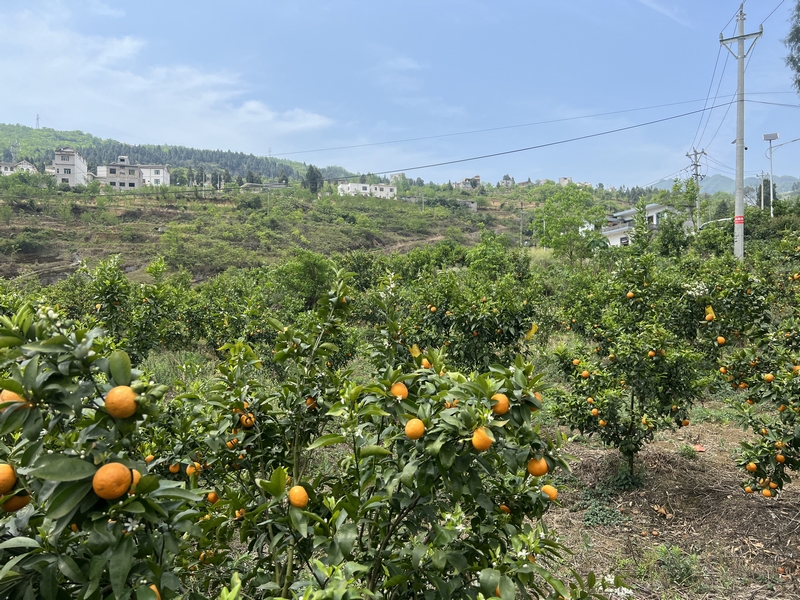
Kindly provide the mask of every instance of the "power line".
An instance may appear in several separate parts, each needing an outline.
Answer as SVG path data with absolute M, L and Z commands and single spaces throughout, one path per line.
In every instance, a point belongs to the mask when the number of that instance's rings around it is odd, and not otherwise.
M 418 170 L 435 167 L 468 162 L 534 150 L 607 135 L 614 133 L 631 130 L 651 125 L 665 122 L 692 115 L 697 114 L 705 110 L 717 108 L 713 106 L 708 109 L 701 109 L 637 124 L 566 139 L 512 150 L 503 151 L 465 158 L 439 162 L 399 169 L 381 170 L 373 172 L 376 174 L 383 174 Z
M 709 88 L 707 94 L 704 104 L 704 109 L 708 105 L 708 101 L 711 93 L 721 52 L 721 45 L 718 49 L 718 53 L 716 58 L 711 80 L 709 84 Z M 697 128 L 690 146 L 693 147 L 695 146 L 695 142 L 704 118 L 705 114 L 704 112 L 700 117 Z M 727 54 L 726 56 L 726 65 L 727 63 Z M 710 113 L 707 118 L 710 119 Z M 721 76 L 720 83 L 722 79 L 722 74 Z
M 781 0 L 779 3 L 766 18 L 762 21 L 761 25 L 763 25 L 777 10 L 783 4 L 785 0 Z

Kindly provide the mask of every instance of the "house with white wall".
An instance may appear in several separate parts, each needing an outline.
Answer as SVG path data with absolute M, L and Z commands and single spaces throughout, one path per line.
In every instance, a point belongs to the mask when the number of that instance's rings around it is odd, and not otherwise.
M 17 162 L 0 162 L 0 176 L 11 175 L 16 172 L 21 172 L 36 173 L 37 171 L 35 165 L 25 160 Z
M 601 228 L 601 233 L 608 241 L 610 246 L 628 246 L 635 227 L 634 221 L 638 208 L 632 208 L 607 216 L 607 225 Z M 674 213 L 679 211 L 670 206 L 661 204 L 647 204 L 645 208 L 645 216 L 649 230 L 656 230 L 666 214 L 670 212 Z M 693 227 L 693 221 L 687 217 L 684 223 L 684 228 L 690 231 Z
M 86 185 L 88 181 L 88 165 L 86 160 L 75 150 L 71 148 L 60 148 L 55 151 L 52 165 L 46 168 L 46 172 L 55 178 L 57 184 L 67 184 L 71 186 L 82 185 Z
M 118 190 L 127 189 L 136 189 L 142 187 L 143 181 L 141 171 L 138 165 L 131 164 L 129 157 L 125 156 L 119 156 L 117 161 L 106 165 L 98 165 L 96 178 L 102 185 L 107 185 Z
M 141 173 L 141 177 L 144 185 L 155 186 L 170 186 L 170 174 L 168 168 L 164 165 L 138 165 Z
M 347 195 L 354 196 L 358 194 L 365 196 L 370 196 L 387 199 L 392 199 L 396 197 L 397 187 L 391 184 L 380 184 L 354 183 L 342 183 L 337 186 L 339 195 Z

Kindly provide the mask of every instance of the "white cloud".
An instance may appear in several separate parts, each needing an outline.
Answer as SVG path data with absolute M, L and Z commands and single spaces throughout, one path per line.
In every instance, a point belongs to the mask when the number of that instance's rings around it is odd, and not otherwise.
M 89 12 L 96 15 L 117 18 L 124 17 L 126 13 L 122 8 L 110 6 L 108 3 L 102 0 L 88 0 L 88 8 Z
M 282 137 L 306 131 L 320 130 L 333 124 L 328 117 L 300 107 L 276 110 L 260 99 L 254 98 L 238 73 L 220 70 L 206 70 L 186 65 L 156 65 L 144 63 L 141 54 L 147 42 L 139 37 L 86 35 L 73 31 L 56 21 L 30 11 L 0 12 L 0 56 L 9 57 L 3 72 L 4 88 L 15 93 L 0 95 L 0 119 L 30 123 L 30 114 L 42 114 L 42 125 L 59 129 L 78 129 L 132 143 L 161 142 L 207 147 L 225 147 L 265 153 L 267 143 L 276 146 L 289 143 Z
M 678 10 L 663 5 L 655 0 L 636 0 L 641 4 L 669 18 L 679 24 L 685 27 L 689 27 L 690 23 L 680 15 Z

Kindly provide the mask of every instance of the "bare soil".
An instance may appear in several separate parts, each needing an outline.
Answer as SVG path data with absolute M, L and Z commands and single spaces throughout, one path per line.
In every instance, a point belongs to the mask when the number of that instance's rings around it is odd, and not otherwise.
M 789 484 L 777 498 L 768 499 L 756 494 L 745 494 L 739 483 L 744 479 L 734 464 L 733 452 L 746 434 L 732 424 L 707 422 L 674 432 L 662 434 L 638 456 L 646 476 L 640 488 L 606 495 L 608 514 L 622 516 L 621 524 L 591 526 L 586 523 L 586 495 L 603 488 L 618 471 L 620 459 L 618 452 L 604 448 L 592 440 L 578 439 L 564 449 L 578 458 L 571 473 L 560 482 L 559 509 L 549 511 L 545 521 L 573 553 L 565 565 L 582 573 L 619 574 L 634 593 L 627 598 L 646 599 L 753 599 L 794 600 L 800 598 L 800 490 Z M 697 444 L 705 449 L 693 458 L 687 448 Z

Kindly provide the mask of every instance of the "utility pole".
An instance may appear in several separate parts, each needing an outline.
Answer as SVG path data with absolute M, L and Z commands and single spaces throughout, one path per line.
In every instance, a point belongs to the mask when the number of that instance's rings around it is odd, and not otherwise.
M 741 261 L 744 257 L 744 153 L 745 149 L 744 140 L 744 83 L 745 59 L 747 55 L 754 46 L 757 40 L 763 33 L 763 25 L 760 26 L 759 33 L 744 34 L 745 13 L 743 9 L 744 3 L 742 3 L 737 17 L 738 27 L 738 35 L 730 38 L 725 38 L 720 33 L 720 43 L 724 45 L 737 60 L 737 120 L 735 198 L 734 235 L 734 256 Z M 745 43 L 746 39 L 755 39 L 746 52 Z M 733 52 L 732 48 L 733 42 L 737 42 L 737 52 Z
M 520 200 L 520 221 L 519 240 L 519 244 L 520 248 L 522 247 L 522 243 L 523 221 L 523 202 L 524 201 Z
M 693 175 L 697 188 L 696 207 L 695 206 L 696 212 L 695 230 L 699 230 L 700 220 L 700 202 L 699 185 L 702 178 L 699 171 L 700 166 L 700 162 L 699 160 L 700 156 L 706 155 L 704 149 L 698 152 L 695 147 L 691 153 L 687 152 L 686 155 L 692 161 Z
M 39 114 L 37 114 L 36 119 L 36 129 L 38 129 L 40 128 L 39 121 Z
M 760 208 L 763 212 L 764 208 L 764 172 L 762 169 L 760 179 L 761 177 L 761 197 Z

